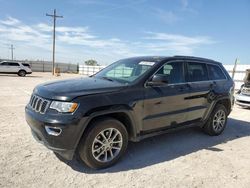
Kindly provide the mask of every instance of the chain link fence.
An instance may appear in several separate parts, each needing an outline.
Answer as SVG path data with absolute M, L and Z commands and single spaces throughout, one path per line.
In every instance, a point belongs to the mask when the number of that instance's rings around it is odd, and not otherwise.
M 52 62 L 48 61 L 29 61 L 19 60 L 16 62 L 26 63 L 30 64 L 31 68 L 33 72 L 51 72 L 52 70 Z M 78 73 L 79 67 L 78 69 L 78 64 L 64 63 L 55 63 L 55 68 L 59 68 L 60 70 L 60 72 L 67 73 L 65 72 L 72 73 Z M 11 60 L 2 59 L 1 61 L 9 61 Z

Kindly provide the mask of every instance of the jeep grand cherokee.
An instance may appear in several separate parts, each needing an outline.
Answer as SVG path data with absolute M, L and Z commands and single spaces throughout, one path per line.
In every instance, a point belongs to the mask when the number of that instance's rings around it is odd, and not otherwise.
M 234 83 L 221 63 L 209 59 L 181 56 L 171 57 L 137 57 L 119 60 L 94 75 L 89 77 L 59 81 L 37 85 L 26 108 L 26 119 L 35 138 L 46 146 L 66 159 L 71 160 L 74 155 L 90 167 L 96 169 L 108 167 L 118 161 L 124 153 L 127 147 L 128 141 L 139 141 L 145 138 L 168 132 L 181 127 L 200 126 L 208 135 L 218 135 L 222 133 L 226 125 L 228 115 L 231 111 L 233 101 Z

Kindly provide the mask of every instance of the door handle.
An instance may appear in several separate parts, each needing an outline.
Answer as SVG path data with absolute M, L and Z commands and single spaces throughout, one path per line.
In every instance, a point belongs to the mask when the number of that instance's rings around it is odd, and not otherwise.
M 180 87 L 179 89 L 178 87 L 178 91 L 184 91 L 185 90 L 184 87 Z
M 187 84 L 178 88 L 178 91 L 183 91 L 191 89 L 191 85 L 189 84 Z
M 215 81 L 214 81 L 210 84 L 210 88 L 212 88 L 216 86 L 217 85 Z

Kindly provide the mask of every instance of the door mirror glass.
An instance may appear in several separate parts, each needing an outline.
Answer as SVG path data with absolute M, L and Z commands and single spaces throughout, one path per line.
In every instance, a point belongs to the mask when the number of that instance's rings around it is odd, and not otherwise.
M 148 82 L 147 85 L 152 86 L 160 86 L 168 84 L 168 80 L 167 76 L 163 75 L 154 75 L 152 79 L 150 79 L 152 80 Z

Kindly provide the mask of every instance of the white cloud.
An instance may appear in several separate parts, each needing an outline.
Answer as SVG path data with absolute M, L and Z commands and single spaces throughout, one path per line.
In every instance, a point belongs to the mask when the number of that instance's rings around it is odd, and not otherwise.
M 174 34 L 150 32 L 143 33 L 142 38 L 140 38 L 136 41 L 126 41 L 116 37 L 108 38 L 103 38 L 93 34 L 88 27 L 82 27 L 78 26 L 74 27 L 58 26 L 56 29 L 57 33 L 56 38 L 56 57 L 57 61 L 68 62 L 82 62 L 88 58 L 93 58 L 98 60 L 102 63 L 112 62 L 113 61 L 124 57 L 144 55 L 156 55 L 185 54 L 193 54 L 195 49 L 204 45 L 214 44 L 214 41 L 210 37 L 204 36 L 187 36 Z M 52 26 L 45 23 L 41 23 L 30 25 L 24 23 L 16 18 L 9 17 L 4 20 L 0 20 L 0 46 L 0 57 L 8 57 L 8 52 L 6 44 L 14 44 L 16 57 L 20 59 L 39 59 L 50 60 L 51 56 L 52 38 Z
M 1 20 L 0 23 L 1 23 L 5 25 L 10 25 L 8 26 L 19 24 L 20 22 L 20 21 L 14 18 L 10 17 L 9 17 L 5 20 Z
M 213 40 L 210 37 L 206 36 L 193 36 L 193 37 L 181 35 L 174 34 L 164 33 L 146 32 L 147 36 L 144 38 L 154 42 L 148 46 L 148 47 L 155 51 L 166 51 L 164 52 L 171 51 L 176 52 L 182 54 L 190 55 L 193 54 L 194 50 L 199 47 L 203 45 L 213 44 L 217 42 Z

